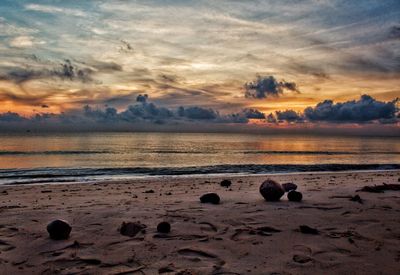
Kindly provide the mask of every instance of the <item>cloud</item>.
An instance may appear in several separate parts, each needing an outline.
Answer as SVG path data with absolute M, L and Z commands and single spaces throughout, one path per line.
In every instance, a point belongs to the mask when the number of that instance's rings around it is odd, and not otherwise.
M 83 115 L 88 118 L 90 118 L 98 122 L 110 122 L 115 121 L 118 117 L 117 109 L 110 107 L 105 108 L 105 110 L 99 109 L 93 109 L 91 106 L 87 105 L 83 107 Z
M 258 75 L 257 78 L 254 82 L 250 82 L 245 84 L 245 97 L 250 98 L 263 99 L 269 97 L 278 97 L 283 94 L 284 90 L 287 90 L 295 92 L 299 92 L 296 83 L 293 82 L 279 81 L 273 76 L 269 76 L 263 77 Z
M 21 122 L 26 120 L 25 118 L 21 116 L 17 113 L 11 112 L 7 112 L 5 113 L 1 113 L 0 116 L 0 122 Z
M 400 26 L 392 26 L 390 29 L 389 34 L 389 38 L 392 39 L 400 39 Z
M 70 60 L 66 59 L 64 63 L 60 65 L 62 66 L 61 70 L 53 70 L 51 74 L 58 77 L 62 79 L 77 80 L 84 82 L 88 82 L 92 80 L 90 76 L 92 72 L 92 70 L 88 69 L 80 69 L 76 67 L 72 64 Z
M 245 108 L 247 109 L 243 109 L 242 113 L 243 112 L 246 118 L 251 119 L 265 119 L 265 114 L 261 112 L 258 110 L 250 108 Z
M 80 10 L 76 9 L 72 9 L 59 7 L 47 5 L 33 4 L 29 4 L 25 6 L 26 11 L 27 10 L 41 12 L 45 13 L 56 14 L 62 14 L 80 17 L 84 17 L 88 15 L 84 12 Z
M 146 94 L 143 95 L 139 94 L 136 98 L 136 100 L 137 102 L 146 103 L 147 99 L 148 99 L 148 95 Z
M 10 42 L 10 46 L 16 48 L 28 48 L 33 46 L 34 44 L 34 38 L 31 36 L 20 36 L 13 38 Z
M 293 110 L 287 110 L 283 111 L 277 111 L 276 114 L 278 121 L 297 122 L 301 122 L 304 120 L 302 115 L 298 113 Z
M 380 120 L 391 120 L 396 118 L 396 114 L 400 109 L 396 106 L 398 99 L 392 101 L 386 102 L 379 101 L 368 95 L 362 95 L 359 100 L 348 101 L 343 103 L 335 103 L 331 100 L 326 100 L 317 104 L 315 107 L 309 107 L 304 110 L 304 116 L 310 121 L 342 122 L 349 122 L 362 123 Z
M 121 65 L 114 62 L 93 61 L 92 61 L 91 61 L 89 65 L 102 72 L 116 72 L 123 71 L 123 69 Z
M 22 68 L 15 68 L 11 70 L 4 74 L 0 75 L 0 80 L 7 80 L 12 81 L 18 84 L 21 84 L 28 81 L 38 79 L 57 78 L 63 80 L 77 81 L 84 82 L 91 82 L 92 78 L 93 70 L 86 68 L 79 68 L 73 64 L 70 60 L 66 59 L 58 68 L 52 69 L 44 69 L 38 70 Z
M 7 20 L 3 17 L 0 17 L 0 36 L 14 36 L 18 34 L 22 36 L 27 36 L 31 34 L 39 32 L 39 30 L 33 28 L 23 27 L 16 24 Z
M 171 119 L 174 115 L 172 111 L 166 108 L 157 106 L 153 103 L 141 102 L 135 105 L 131 105 L 124 111 L 118 114 L 118 117 L 120 120 L 130 122 L 138 120 L 147 120 L 152 121 L 158 123 L 164 123 L 165 120 Z
M 73 127 L 84 128 L 83 125 L 92 124 L 103 126 L 118 128 L 119 124 L 127 124 L 131 125 L 143 123 L 148 124 L 173 124 L 178 123 L 189 124 L 194 122 L 219 123 L 248 123 L 248 116 L 256 117 L 255 115 L 261 116 L 261 113 L 253 109 L 243 112 L 235 114 L 220 115 L 218 111 L 210 108 L 205 108 L 198 106 L 181 106 L 176 109 L 172 109 L 160 106 L 148 101 L 148 94 L 138 95 L 136 99 L 136 103 L 128 106 L 125 110 L 119 112 L 116 108 L 108 106 L 103 108 L 93 107 L 88 105 L 84 106 L 82 110 L 73 110 L 62 114 L 41 113 L 29 118 L 23 117 L 16 113 L 6 113 L 0 114 L 0 122 L 5 123 L 23 122 L 33 124 L 40 122 L 42 126 L 47 123 L 50 125 L 58 124 L 63 125 L 68 124 Z M 47 105 L 41 104 L 41 108 L 47 108 Z
M 49 94 L 36 95 L 22 94 L 17 94 L 2 90 L 0 90 L 0 101 L 10 101 L 22 104 L 31 105 L 42 105 L 45 100 L 51 95 Z
M 109 106 L 101 107 L 94 107 L 87 105 L 81 110 L 72 110 L 60 114 L 46 113 L 38 113 L 31 117 L 26 117 L 14 112 L 8 112 L 0 114 L 0 129 L 7 131 L 35 129 L 44 131 L 54 129 L 58 131 L 79 131 L 83 130 L 110 131 L 141 129 L 153 130 L 164 129 L 176 130 L 189 129 L 194 130 L 203 128 L 211 131 L 222 129 L 231 131 L 252 125 L 249 120 L 258 119 L 265 124 L 256 124 L 260 127 L 274 127 L 284 122 L 289 122 L 291 126 L 296 127 L 301 124 L 309 123 L 311 129 L 321 122 L 333 123 L 337 124 L 375 122 L 373 125 L 395 128 L 400 119 L 397 105 L 398 99 L 388 102 L 382 102 L 364 94 L 360 99 L 341 103 L 334 103 L 330 100 L 326 100 L 313 107 L 306 108 L 303 113 L 292 110 L 278 111 L 273 114 L 266 115 L 257 109 L 245 108 L 236 113 L 221 114 L 217 109 L 207 108 L 199 106 L 181 106 L 177 108 L 168 108 L 157 105 L 149 101 L 147 94 L 137 96 L 138 101 L 121 111 Z M 37 103 L 40 107 L 47 108 L 46 104 Z M 243 126 L 235 126 L 231 124 L 239 124 Z
M 217 112 L 212 109 L 208 109 L 200 107 L 195 106 L 193 107 L 186 107 L 186 108 L 182 106 L 178 108 L 178 116 L 196 120 L 211 120 L 215 119 L 219 116 Z

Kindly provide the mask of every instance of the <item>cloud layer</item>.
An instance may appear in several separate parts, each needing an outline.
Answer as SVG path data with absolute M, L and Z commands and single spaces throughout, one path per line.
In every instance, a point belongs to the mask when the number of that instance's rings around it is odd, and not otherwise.
M 398 99 L 387 102 L 379 101 L 367 95 L 363 95 L 359 100 L 354 100 L 341 103 L 334 103 L 330 100 L 326 100 L 313 107 L 306 108 L 303 112 L 297 112 L 293 110 L 277 111 L 268 115 L 258 110 L 246 108 L 234 113 L 221 114 L 218 110 L 196 106 L 180 106 L 175 109 L 163 107 L 150 102 L 147 95 L 138 95 L 135 104 L 130 105 L 122 112 L 112 107 L 96 108 L 87 105 L 81 110 L 59 114 L 45 113 L 39 113 L 30 117 L 22 117 L 18 113 L 8 112 L 0 114 L 0 128 L 11 130 L 17 125 L 26 127 L 27 129 L 40 127 L 45 128 L 51 128 L 55 125 L 73 130 L 81 130 L 87 126 L 117 130 L 126 125 L 134 126 L 145 125 L 150 129 L 156 130 L 158 125 L 165 125 L 174 126 L 170 129 L 180 130 L 182 125 L 197 125 L 201 124 L 216 125 L 229 125 L 233 129 L 239 125 L 243 125 L 255 123 L 259 125 L 299 124 L 321 122 L 339 124 L 356 123 L 361 124 L 372 123 L 377 125 L 382 124 L 396 124 L 400 123 Z
M 79 68 L 73 65 L 70 60 L 66 59 L 63 63 L 59 64 L 56 68 L 52 69 L 41 69 L 19 68 L 14 68 L 9 70 L 3 75 L 0 74 L 0 80 L 8 80 L 16 83 L 21 84 L 28 81 L 40 79 L 57 79 L 73 81 L 89 82 L 92 81 L 91 75 L 94 71 L 89 68 Z

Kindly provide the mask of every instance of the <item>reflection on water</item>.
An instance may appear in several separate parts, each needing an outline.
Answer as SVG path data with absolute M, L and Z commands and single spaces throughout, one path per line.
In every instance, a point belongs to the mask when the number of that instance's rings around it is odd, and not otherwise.
M 281 135 L 209 134 L 155 133 L 86 133 L 84 134 L 9 135 L 0 135 L 0 168 L 75 167 L 163 167 L 204 166 L 224 164 L 321 164 L 326 163 L 349 164 L 371 164 L 400 163 L 400 138 L 329 137 Z

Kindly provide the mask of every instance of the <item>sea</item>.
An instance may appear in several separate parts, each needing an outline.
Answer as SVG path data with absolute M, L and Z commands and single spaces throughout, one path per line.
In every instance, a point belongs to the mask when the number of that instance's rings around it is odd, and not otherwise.
M 102 180 L 116 180 L 121 179 L 170 176 L 227 175 L 269 174 L 298 172 L 400 169 L 400 137 L 354 137 L 298 135 L 270 135 L 219 133 L 121 133 L 59 133 L 37 134 L 33 133 L 13 134 L 0 134 L 0 184 L 35 184 L 91 182 Z

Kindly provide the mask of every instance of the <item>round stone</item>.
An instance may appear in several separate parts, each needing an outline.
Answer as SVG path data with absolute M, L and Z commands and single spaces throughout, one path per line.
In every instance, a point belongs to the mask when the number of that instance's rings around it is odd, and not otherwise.
M 51 222 L 47 225 L 47 230 L 51 239 L 58 240 L 63 240 L 68 239 L 72 228 L 67 222 L 63 220 L 58 219 Z
M 169 233 L 171 229 L 171 227 L 170 223 L 166 222 L 160 222 L 157 227 L 157 231 L 160 233 Z
M 268 179 L 262 183 L 259 190 L 264 199 L 268 201 L 279 201 L 282 196 L 284 195 L 285 191 L 282 186 L 278 183 L 270 179 Z
M 215 193 L 209 193 L 202 195 L 200 198 L 201 203 L 208 203 L 215 204 L 219 204 L 220 200 L 220 197 Z
M 287 196 L 289 201 L 299 202 L 301 201 L 303 196 L 302 197 L 302 193 L 294 190 L 293 190 L 289 192 Z

